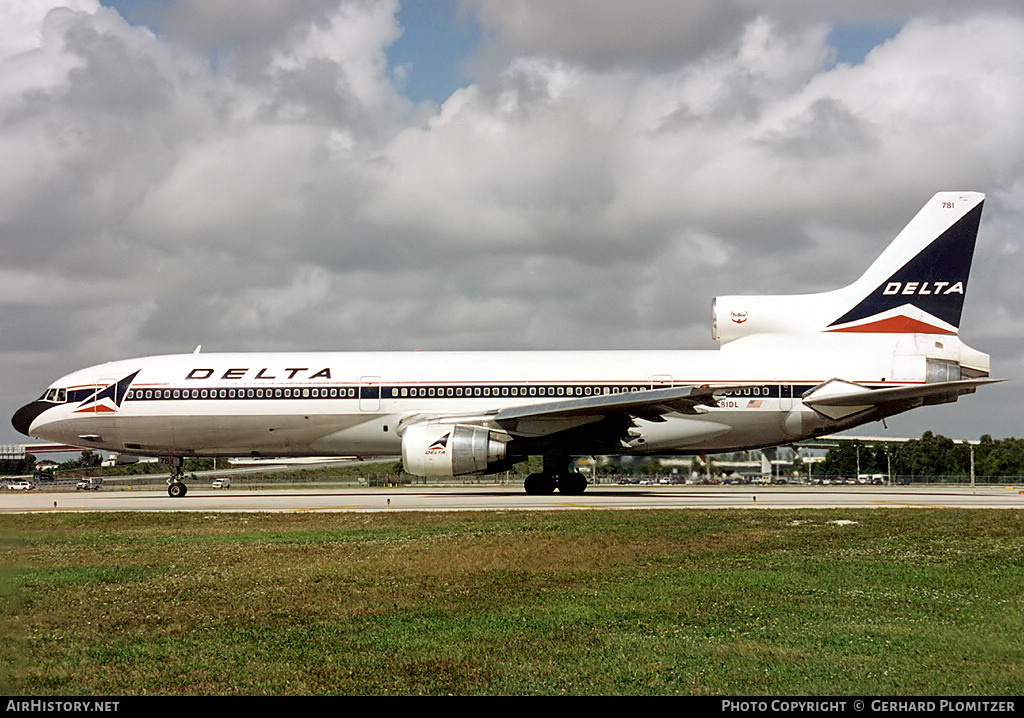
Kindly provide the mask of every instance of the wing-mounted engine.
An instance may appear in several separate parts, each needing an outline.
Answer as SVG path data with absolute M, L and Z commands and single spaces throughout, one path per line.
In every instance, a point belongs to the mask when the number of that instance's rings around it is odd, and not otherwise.
M 508 457 L 508 436 L 479 426 L 422 422 L 406 426 L 402 431 L 402 460 L 405 471 L 413 475 L 444 477 L 499 471 Z

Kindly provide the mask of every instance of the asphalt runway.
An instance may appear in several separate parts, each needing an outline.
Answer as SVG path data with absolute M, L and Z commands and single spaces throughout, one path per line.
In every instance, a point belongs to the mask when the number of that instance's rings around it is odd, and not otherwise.
M 792 509 L 811 508 L 1024 508 L 1024 485 L 992 487 L 897 488 L 868 486 L 834 487 L 591 486 L 582 496 L 529 496 L 520 487 L 362 488 L 334 488 L 319 490 L 314 486 L 290 489 L 239 489 L 216 490 L 205 487 L 191 487 L 185 498 L 170 498 L 165 491 L 126 490 L 1 492 L 0 512 L 202 511 L 207 512 L 463 511 L 472 510 L 513 511 L 599 509 L 607 510 L 704 508 Z

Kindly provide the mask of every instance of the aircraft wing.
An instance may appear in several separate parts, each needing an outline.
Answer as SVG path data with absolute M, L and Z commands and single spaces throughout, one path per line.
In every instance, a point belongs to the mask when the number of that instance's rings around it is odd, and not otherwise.
M 624 440 L 637 419 L 663 423 L 665 414 L 676 413 L 692 415 L 706 413 L 704 407 L 717 406 L 716 395 L 737 387 L 681 386 L 575 398 L 509 407 L 498 410 L 488 417 L 489 422 L 514 436 L 539 438 L 590 424 L 603 423 L 604 430 L 597 432 L 607 440 Z
M 584 416 L 599 416 L 614 413 L 624 413 L 635 417 L 656 420 L 666 413 L 675 412 L 689 414 L 701 413 L 699 406 L 718 406 L 714 395 L 736 387 L 717 388 L 686 386 L 587 397 L 510 407 L 496 412 L 493 419 L 499 423 L 515 420 L 539 418 L 550 419 L 571 419 Z
M 510 435 L 528 438 L 539 438 L 608 419 L 618 428 L 611 431 L 622 439 L 634 420 L 664 421 L 664 414 L 679 413 L 691 415 L 705 413 L 703 407 L 718 406 L 715 395 L 742 387 L 732 386 L 680 386 L 539 402 L 508 407 L 473 415 L 418 415 L 407 418 L 403 423 L 411 424 L 426 421 L 433 423 L 482 425 L 500 429 Z

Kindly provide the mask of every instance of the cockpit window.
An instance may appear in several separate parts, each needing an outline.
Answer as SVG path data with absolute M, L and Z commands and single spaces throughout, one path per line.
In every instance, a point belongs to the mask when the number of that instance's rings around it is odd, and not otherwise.
M 49 388 L 40 398 L 40 400 L 55 403 L 65 403 L 67 400 L 67 392 L 66 388 Z

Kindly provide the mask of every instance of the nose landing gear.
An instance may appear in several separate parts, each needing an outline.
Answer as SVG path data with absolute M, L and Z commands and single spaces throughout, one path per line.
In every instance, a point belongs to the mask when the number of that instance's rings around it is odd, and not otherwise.
M 170 497 L 177 498 L 186 496 L 187 492 L 187 487 L 183 480 L 184 478 L 184 471 L 182 467 L 182 457 L 166 457 L 161 459 L 161 462 L 170 466 L 170 475 L 167 481 L 168 488 L 167 490 Z
M 168 479 L 168 495 L 175 498 L 184 497 L 187 493 L 187 486 L 181 479 L 172 477 Z

